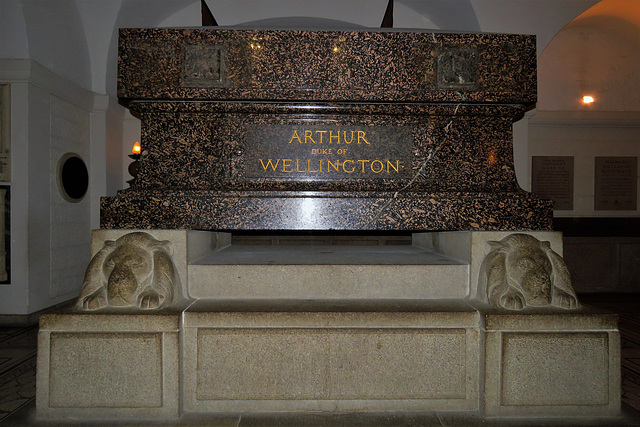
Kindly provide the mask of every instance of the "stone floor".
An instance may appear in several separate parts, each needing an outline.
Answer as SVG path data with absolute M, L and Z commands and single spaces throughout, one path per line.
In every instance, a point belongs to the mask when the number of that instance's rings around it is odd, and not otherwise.
M 34 325 L 29 327 L 0 327 L 0 422 L 6 422 L 9 416 L 29 406 L 33 406 L 36 389 L 35 375 L 36 371 L 36 339 L 38 327 Z
M 123 422 L 110 423 L 67 420 L 60 422 L 35 421 L 35 364 L 37 327 L 0 327 L 0 424 L 10 426 L 52 427 L 57 426 L 148 426 L 160 425 L 228 427 L 253 427 L 272 426 L 277 427 L 390 426 L 449 426 L 453 427 L 496 426 L 640 426 L 640 294 L 591 294 L 580 296 L 581 301 L 586 304 L 597 306 L 620 315 L 620 324 L 622 352 L 622 388 L 623 416 L 617 419 L 531 420 L 515 419 L 485 420 L 475 414 L 428 413 L 366 414 L 264 414 L 254 415 L 234 414 L 204 417 L 184 416 L 178 422 L 164 423 L 158 421 L 129 423 Z

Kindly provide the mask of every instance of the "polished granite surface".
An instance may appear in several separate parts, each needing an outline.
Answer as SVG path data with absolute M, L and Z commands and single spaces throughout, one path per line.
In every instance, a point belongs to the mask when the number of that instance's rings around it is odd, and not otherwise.
M 536 100 L 537 68 L 533 35 L 430 33 L 418 31 L 286 31 L 210 29 L 137 29 L 120 29 L 118 59 L 118 96 L 142 123 L 137 175 L 130 188 L 101 199 L 101 229 L 273 230 L 405 230 L 551 230 L 552 202 L 519 189 L 513 163 L 512 126 Z
M 244 30 L 225 28 L 122 28 L 119 32 L 118 96 L 125 100 L 141 99 L 168 100 L 274 100 L 396 102 L 454 102 L 462 95 L 472 103 L 531 104 L 535 102 L 537 78 L 535 37 L 531 35 L 410 31 L 346 31 Z
M 190 415 L 182 417 L 179 421 L 171 422 L 150 421 L 146 422 L 93 422 L 68 420 L 60 421 L 35 421 L 35 363 L 37 327 L 0 327 L 0 424 L 10 426 L 137 426 L 170 425 L 183 426 L 242 427 L 265 426 L 294 427 L 357 426 L 509 426 L 640 426 L 640 294 L 590 294 L 579 296 L 583 303 L 619 314 L 622 346 L 622 418 L 600 418 L 548 419 L 544 420 L 522 419 L 484 420 L 476 414 L 428 412 L 422 413 L 345 413 L 330 414 L 326 413 L 286 414 L 233 414 L 202 417 Z

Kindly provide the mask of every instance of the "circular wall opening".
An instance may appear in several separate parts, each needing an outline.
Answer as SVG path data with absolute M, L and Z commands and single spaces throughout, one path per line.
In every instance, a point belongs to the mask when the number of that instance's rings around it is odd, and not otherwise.
M 63 198 L 70 202 L 80 202 L 86 194 L 88 189 L 89 179 L 87 167 L 82 159 L 79 155 L 72 153 L 64 154 L 58 163 L 58 189 Z

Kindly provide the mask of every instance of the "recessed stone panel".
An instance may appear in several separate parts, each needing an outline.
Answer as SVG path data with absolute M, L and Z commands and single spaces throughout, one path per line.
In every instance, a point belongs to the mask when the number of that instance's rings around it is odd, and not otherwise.
M 439 89 L 474 89 L 478 83 L 477 68 L 477 51 L 473 49 L 452 49 L 438 54 L 438 67 L 437 84 Z
M 468 369 L 475 364 L 467 360 L 467 340 L 465 329 L 432 330 L 426 329 L 320 329 L 313 328 L 295 329 L 211 329 L 199 328 L 197 336 L 197 372 L 196 399 L 201 400 L 383 400 L 466 399 Z
M 317 356 L 326 352 L 327 342 L 327 335 L 321 330 L 236 329 L 198 329 L 197 400 L 234 399 L 252 400 L 259 399 L 279 400 L 284 399 L 299 399 L 306 400 L 322 398 L 327 392 L 326 362 Z
M 609 372 L 608 337 L 606 333 L 531 333 L 515 334 L 505 333 L 503 336 L 502 391 L 501 401 L 504 406 L 527 406 L 606 405 L 609 401 Z
M 179 340 L 180 317 L 179 313 L 158 315 L 148 314 L 80 314 L 67 311 L 66 313 L 44 314 L 40 317 L 40 328 L 38 336 L 38 361 L 36 406 L 38 419 L 77 419 L 90 420 L 138 418 L 143 419 L 174 418 L 179 416 L 180 371 Z
M 568 314 L 546 312 L 519 314 L 487 314 L 485 318 L 485 357 L 484 414 L 493 417 L 563 417 L 616 416 L 620 414 L 620 336 L 617 327 L 617 316 L 598 314 L 583 308 L 578 313 Z
M 50 408 L 161 408 L 163 404 L 162 357 L 162 333 L 51 333 L 49 377 Z
M 189 45 L 184 47 L 183 51 L 181 75 L 181 86 L 186 87 L 216 87 L 223 86 L 226 82 L 226 55 L 227 47 L 218 45 L 211 46 Z
M 463 329 L 451 329 L 446 331 L 430 330 L 375 330 L 369 331 L 353 330 L 346 333 L 331 334 L 330 348 L 332 399 L 464 399 L 466 395 L 466 335 Z

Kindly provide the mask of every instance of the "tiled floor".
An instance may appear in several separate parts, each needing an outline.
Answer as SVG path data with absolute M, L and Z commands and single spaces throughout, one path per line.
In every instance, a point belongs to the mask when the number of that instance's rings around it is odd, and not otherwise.
M 0 422 L 11 414 L 32 403 L 35 395 L 36 351 L 36 345 L 37 325 L 26 328 L 13 327 L 9 328 L 0 328 Z
M 228 427 L 258 427 L 275 426 L 279 427 L 388 426 L 436 426 L 466 427 L 482 426 L 640 426 L 640 294 L 609 294 L 605 295 L 583 295 L 579 298 L 585 304 L 592 305 L 619 314 L 622 348 L 622 385 L 623 417 L 613 420 L 586 419 L 545 421 L 515 420 L 486 421 L 474 414 L 422 413 L 402 414 L 295 414 L 281 415 L 277 414 L 212 416 L 206 418 L 187 416 L 174 423 L 145 422 L 127 423 L 92 423 L 72 421 L 56 422 L 35 421 L 35 363 L 37 326 L 26 328 L 0 327 L 0 424 L 10 426 L 52 427 L 57 426 L 87 426 L 162 425 Z
M 640 413 L 640 294 L 588 294 L 579 296 L 582 303 L 598 307 L 619 314 L 619 327 L 621 335 L 622 395 L 622 402 Z

